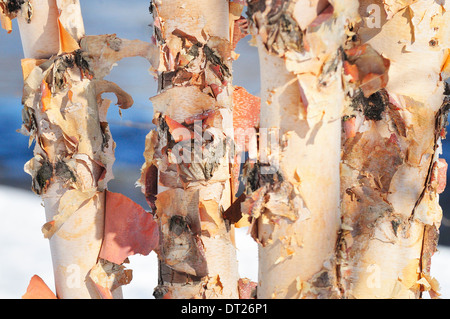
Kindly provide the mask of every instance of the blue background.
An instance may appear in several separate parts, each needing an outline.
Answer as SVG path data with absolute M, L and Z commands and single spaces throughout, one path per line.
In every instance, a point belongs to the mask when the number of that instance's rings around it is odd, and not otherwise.
M 135 182 L 139 179 L 140 168 L 144 161 L 143 156 L 145 137 L 154 126 L 151 122 L 153 117 L 153 110 L 149 98 L 157 94 L 157 81 L 148 73 L 149 63 L 143 58 L 126 58 L 119 62 L 106 79 L 116 83 L 133 97 L 135 103 L 129 110 L 122 110 L 122 116 L 119 115 L 118 108 L 114 106 L 116 99 L 112 93 L 103 95 L 113 101 L 108 114 L 108 119 L 113 137 L 116 143 L 116 161 L 113 169 L 115 177 L 108 185 L 110 190 L 123 193 L 148 209 L 147 205 L 139 188 L 135 188 Z M 13 19 L 13 32 L 9 34 L 0 29 L 0 184 L 30 189 L 31 177 L 23 171 L 24 164 L 32 157 L 34 144 L 28 149 L 28 138 L 16 132 L 21 126 L 21 100 L 23 84 L 20 61 L 23 57 L 22 47 L 17 22 Z M 149 40 L 152 34 L 152 18 L 148 10 L 149 0 L 120 1 L 116 0 L 81 0 L 83 18 L 87 35 L 116 33 L 119 38 Z M 248 38 L 239 43 L 237 52 L 243 54 L 234 64 L 234 84 L 244 86 L 252 94 L 259 94 L 259 69 L 257 49 L 248 45 Z
M 145 136 L 153 127 L 152 121 L 153 111 L 149 97 L 156 95 L 157 83 L 148 72 L 149 65 L 144 59 L 136 58 L 123 59 L 106 79 L 114 82 L 134 97 L 135 105 L 130 109 L 124 110 L 121 117 L 117 107 L 111 107 L 108 116 L 113 137 L 117 145 L 114 169 L 115 179 L 109 183 L 109 190 L 123 193 L 148 209 L 140 189 L 134 186 L 139 177 L 140 168 L 144 160 L 143 156 Z M 32 147 L 28 149 L 28 138 L 15 131 L 21 127 L 21 113 L 22 79 L 20 61 L 23 57 L 22 48 L 17 23 L 13 20 L 13 31 L 10 35 L 0 29 L 0 184 L 30 189 L 31 179 L 23 170 L 23 166 L 32 156 Z M 81 0 L 81 3 L 86 34 L 90 35 L 115 33 L 122 38 L 150 41 L 152 18 L 148 11 L 149 0 L 120 1 L 116 0 Z M 259 95 L 259 61 L 256 48 L 249 46 L 248 37 L 239 43 L 236 52 L 242 55 L 233 65 L 233 84 L 245 87 L 252 94 Z M 441 232 L 440 244 L 450 245 L 450 222 L 446 217 L 450 208 L 450 186 L 441 196 L 440 201 L 444 211 L 444 216 Z M 449 149 L 448 142 L 444 141 L 444 157 L 450 162 L 449 156 L 445 153 Z M 116 99 L 113 95 L 106 95 L 115 103 Z

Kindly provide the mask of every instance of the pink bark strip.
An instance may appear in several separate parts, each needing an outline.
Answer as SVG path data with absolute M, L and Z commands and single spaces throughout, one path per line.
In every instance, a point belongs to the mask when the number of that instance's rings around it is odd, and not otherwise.
M 106 191 L 105 229 L 102 247 L 100 252 L 99 257 L 120 265 L 128 256 L 136 254 L 147 255 L 158 246 L 159 238 L 158 226 L 151 214 L 147 212 L 140 206 L 127 197 L 121 194 Z

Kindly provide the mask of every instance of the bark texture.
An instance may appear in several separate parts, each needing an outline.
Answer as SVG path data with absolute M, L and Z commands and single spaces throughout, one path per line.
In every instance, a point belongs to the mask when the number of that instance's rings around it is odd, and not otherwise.
M 2 21 L 18 17 L 25 58 L 22 63 L 24 81 L 23 98 L 23 120 L 22 133 L 30 137 L 30 144 L 35 141 L 34 156 L 25 166 L 25 171 L 32 176 L 32 189 L 43 198 L 47 222 L 42 228 L 45 237 L 49 239 L 53 264 L 57 298 L 105 298 L 122 297 L 120 286 L 131 281 L 131 272 L 123 267 L 124 257 L 114 263 L 103 256 L 109 256 L 107 248 L 101 248 L 105 231 L 105 212 L 118 197 L 106 192 L 107 182 L 113 177 L 112 170 L 115 146 L 105 117 L 111 101 L 102 99 L 102 93 L 111 92 L 116 94 L 119 107 L 125 109 L 132 105 L 133 99 L 115 84 L 103 79 L 115 62 L 126 56 L 140 55 L 152 61 L 150 44 L 118 39 L 113 35 L 85 37 L 79 1 L 51 0 L 23 1 L 11 12 L 13 1 L 2 1 Z M 136 212 L 135 206 L 134 211 L 124 209 L 123 214 Z M 146 213 L 138 210 L 137 215 L 142 216 Z M 30 285 L 38 281 L 32 280 Z
M 432 298 L 438 296 L 438 282 L 430 276 L 431 258 L 436 249 L 442 212 L 438 202 L 439 194 L 445 186 L 446 162 L 438 158 L 442 151 L 441 139 L 446 137 L 445 128 L 447 123 L 448 101 L 444 96 L 445 67 L 448 63 L 449 33 L 449 4 L 425 0 L 417 1 L 385 1 L 360 1 L 360 14 L 363 21 L 354 27 L 353 47 L 346 52 L 351 103 L 344 119 L 344 134 L 342 150 L 342 169 L 341 184 L 342 206 L 342 226 L 339 245 L 340 253 L 341 284 L 344 298 L 420 298 L 423 291 L 429 291 Z M 372 85 L 379 81 L 378 89 L 366 92 L 353 86 L 362 79 L 363 68 L 378 69 L 379 77 L 373 77 Z M 390 66 L 383 76 L 380 55 L 389 61 Z M 375 4 L 380 9 L 378 18 L 368 7 Z M 373 26 L 374 18 L 378 19 L 379 27 Z M 381 80 L 387 75 L 388 82 Z
M 261 61 L 261 101 L 232 84 L 232 64 L 236 42 L 245 35 L 246 22 L 240 15 L 243 1 L 207 0 L 153 0 L 149 7 L 154 16 L 154 44 L 119 39 L 115 35 L 85 36 L 79 0 L 0 0 L 0 23 L 10 33 L 12 19 L 18 17 L 25 58 L 21 61 L 24 79 L 22 132 L 35 142 L 34 156 L 24 167 L 32 177 L 32 189 L 44 199 L 47 222 L 41 230 L 50 241 L 56 284 L 55 295 L 38 276 L 33 276 L 24 298 L 121 298 L 120 286 L 131 281 L 131 273 L 124 265 L 129 255 L 157 250 L 159 261 L 159 280 L 154 292 L 155 298 L 254 298 L 255 284 L 239 277 L 233 237 L 233 225 L 250 225 L 250 233 L 259 244 L 259 267 L 258 298 L 420 298 L 425 290 L 433 297 L 439 296 L 437 281 L 430 276 L 431 258 L 436 250 L 442 213 L 438 200 L 446 184 L 447 164 L 440 157 L 450 103 L 450 88 L 443 82 L 450 76 L 450 5 L 444 1 L 424 0 L 328 0 L 247 0 L 249 24 Z M 102 93 L 114 92 L 121 109 L 130 108 L 133 99 L 115 84 L 104 80 L 116 61 L 129 56 L 143 56 L 156 68 L 159 94 L 152 98 L 156 130 L 147 134 L 140 185 L 152 210 L 152 215 L 122 195 L 107 191 L 107 182 L 113 177 L 114 145 L 105 116 L 111 102 L 102 98 Z M 236 129 L 249 129 L 244 140 L 258 141 L 258 160 L 245 164 L 245 195 L 237 198 L 239 156 L 233 153 Z M 251 150 L 243 146 L 236 151 Z
M 340 296 L 335 248 L 340 225 L 339 163 L 340 157 L 341 115 L 346 103 L 345 91 L 342 79 L 343 61 L 343 47 L 347 40 L 347 25 L 357 20 L 358 1 L 302 1 L 248 1 L 248 14 L 251 19 L 251 30 L 255 37 L 260 56 L 261 74 L 261 106 L 259 144 L 259 163 L 247 166 L 247 199 L 243 204 L 243 210 L 252 220 L 251 233 L 259 244 L 259 267 L 258 298 L 331 298 Z
M 228 1 L 218 0 L 168 1 L 152 1 L 151 7 L 154 17 L 154 40 L 160 48 L 160 62 L 158 72 L 159 94 L 151 99 L 154 110 L 154 122 L 158 129 L 149 133 L 146 144 L 145 158 L 140 183 L 159 224 L 161 236 L 158 252 L 159 262 L 159 282 L 154 292 L 155 298 L 238 298 L 238 272 L 236 254 L 232 239 L 230 223 L 221 215 L 231 204 L 232 196 L 227 144 L 233 138 L 231 69 L 232 53 L 230 20 L 234 21 L 230 11 Z

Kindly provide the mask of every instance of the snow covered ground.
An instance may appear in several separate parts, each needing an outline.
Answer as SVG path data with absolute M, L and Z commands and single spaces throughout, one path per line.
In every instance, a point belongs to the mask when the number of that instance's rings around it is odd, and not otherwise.
M 39 197 L 30 191 L 8 187 L 0 185 L 0 242 L 0 299 L 11 299 L 20 298 L 25 292 L 31 277 L 37 273 L 53 291 L 54 283 L 50 251 L 48 241 L 42 236 L 41 227 L 45 222 L 45 213 Z M 133 269 L 133 280 L 129 285 L 123 286 L 124 298 L 153 299 L 153 289 L 157 284 L 157 257 L 153 251 L 149 256 L 135 255 L 129 257 L 130 263 L 127 268 Z M 246 235 L 245 230 L 241 229 L 236 235 L 239 243 L 238 257 L 240 261 L 240 275 L 257 281 L 257 268 L 255 262 L 257 258 L 257 247 L 253 240 Z
M 41 199 L 30 191 L 0 186 L 0 217 L 2 221 L 0 225 L 0 299 L 13 299 L 20 298 L 26 290 L 29 281 L 34 274 L 39 275 L 53 290 L 54 284 L 50 252 L 48 242 L 43 236 L 40 229 L 45 222 L 44 209 L 41 204 Z M 130 257 L 129 268 L 133 269 L 133 281 L 128 285 L 123 287 L 124 298 L 153 299 L 152 292 L 157 283 L 157 261 L 156 256 L 153 252 L 148 256 L 135 255 Z M 238 229 L 236 236 L 238 247 L 239 270 L 241 276 L 257 281 L 257 247 L 253 240 L 246 234 L 246 229 Z M 432 265 L 432 274 L 441 284 L 441 298 L 450 299 L 450 273 L 447 268 L 450 263 L 450 247 L 439 246 L 439 251 L 433 256 Z

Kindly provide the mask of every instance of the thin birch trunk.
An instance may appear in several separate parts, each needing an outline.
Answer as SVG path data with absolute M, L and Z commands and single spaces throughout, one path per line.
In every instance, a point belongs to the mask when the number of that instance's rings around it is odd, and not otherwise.
M 89 86 L 89 79 L 82 80 L 82 73 L 70 75 L 68 80 L 60 78 L 61 83 L 56 82 L 58 67 L 68 68 L 63 58 L 51 58 L 61 53 L 69 53 L 78 48 L 76 44 L 84 34 L 81 16 L 78 17 L 78 24 L 71 35 L 75 43 L 70 49 L 62 48 L 63 43 L 60 32 L 61 21 L 58 10 L 67 8 L 58 6 L 57 1 L 30 1 L 34 13 L 28 21 L 23 15 L 19 15 L 18 20 L 25 57 L 23 61 L 24 79 L 24 107 L 25 126 L 36 139 L 34 157 L 26 166 L 26 171 L 33 176 L 33 190 L 42 196 L 45 208 L 47 223 L 43 228 L 46 237 L 49 238 L 55 278 L 56 294 L 59 298 L 89 298 L 97 296 L 93 283 L 85 279 L 91 268 L 96 264 L 102 240 L 104 212 L 104 194 L 96 190 L 101 168 L 93 162 L 94 147 L 90 145 L 94 136 L 101 137 L 102 133 L 99 126 L 92 127 L 92 136 L 88 136 L 89 122 L 83 119 L 93 102 L 84 86 Z M 85 139 L 84 145 L 86 149 L 73 154 L 81 139 Z M 95 112 L 91 120 L 98 121 L 98 113 Z M 64 109 L 65 121 L 60 110 Z M 66 81 L 71 83 L 66 87 Z M 63 105 L 63 98 L 67 99 Z M 69 127 L 73 132 L 68 132 Z
M 101 79 L 110 71 L 115 62 L 126 56 L 141 55 L 151 60 L 151 45 L 118 39 L 113 35 L 85 37 L 79 1 L 53 0 L 24 1 L 21 6 L 12 7 L 10 1 L 2 3 L 2 26 L 9 26 L 8 20 L 17 16 L 22 40 L 25 58 L 22 62 L 24 80 L 22 133 L 30 136 L 30 145 L 35 139 L 34 157 L 25 165 L 25 169 L 32 177 L 32 189 L 43 198 L 47 222 L 42 229 L 45 237 L 49 239 L 52 257 L 57 298 L 119 298 L 123 295 L 119 285 L 130 282 L 130 272 L 121 265 L 124 258 L 119 259 L 119 264 L 105 260 L 103 256 L 109 256 L 108 248 L 101 248 L 105 229 L 105 207 L 129 202 L 111 193 L 106 193 L 107 182 L 112 178 L 112 165 L 114 161 L 114 145 L 106 119 L 106 113 L 111 101 L 102 99 L 101 94 L 105 92 L 115 92 L 120 108 L 128 108 L 133 104 L 132 98 L 113 83 Z M 132 204 L 122 214 L 140 212 Z M 16 12 L 9 12 L 8 8 L 15 8 Z
M 252 220 L 252 235 L 259 244 L 259 267 L 258 298 L 331 298 L 340 296 L 335 248 L 340 224 L 339 170 L 341 127 L 340 118 L 346 102 L 345 92 L 342 80 L 343 56 L 342 49 L 347 39 L 346 26 L 357 18 L 358 3 L 354 1 L 262 1 L 248 2 L 252 32 L 255 36 L 260 57 L 261 73 L 261 107 L 259 141 L 260 162 L 247 168 L 247 199 L 243 204 L 243 210 Z
M 445 136 L 445 130 L 449 101 L 444 101 L 444 79 L 448 76 L 450 27 L 449 4 L 439 4 L 435 1 L 422 0 L 418 1 L 360 1 L 360 13 L 363 20 L 355 29 L 355 49 L 350 49 L 347 56 L 351 64 L 364 60 L 365 68 L 374 68 L 379 58 L 362 53 L 369 45 L 391 63 L 388 72 L 389 79 L 384 88 L 368 94 L 356 90 L 344 121 L 345 135 L 343 142 L 342 165 L 342 228 L 339 247 L 341 256 L 342 288 L 346 298 L 419 298 L 425 290 L 433 297 L 438 296 L 438 282 L 430 276 L 431 257 L 436 249 L 442 213 L 438 203 L 439 195 L 445 186 L 446 162 L 438 158 L 442 151 L 441 139 Z M 358 73 L 349 72 L 354 82 L 358 82 Z
M 142 176 L 140 182 L 159 223 L 161 236 L 159 251 L 159 282 L 154 292 L 155 298 L 238 298 L 238 272 L 235 248 L 232 242 L 231 227 L 221 214 L 230 206 L 232 198 L 227 141 L 233 138 L 231 68 L 232 54 L 229 23 L 230 17 L 228 0 L 165 0 L 151 2 L 154 19 L 155 40 L 160 47 L 159 94 L 151 99 L 154 110 L 154 121 L 158 130 L 150 132 L 147 138 L 145 155 L 146 161 L 142 169 Z

